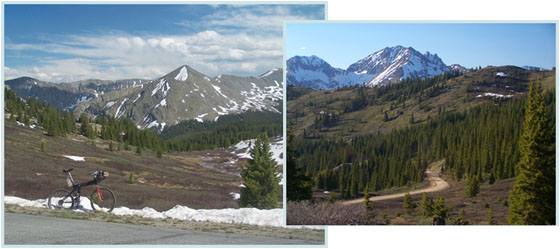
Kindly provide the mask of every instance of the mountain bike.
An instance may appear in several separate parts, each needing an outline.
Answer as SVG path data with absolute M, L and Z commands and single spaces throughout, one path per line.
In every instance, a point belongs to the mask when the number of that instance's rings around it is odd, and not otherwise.
M 78 208 L 80 204 L 81 194 L 81 188 L 92 185 L 96 185 L 96 188 L 90 196 L 90 201 L 92 210 L 103 210 L 110 213 L 114 208 L 116 200 L 113 191 L 107 188 L 101 187 L 100 188 L 99 183 L 108 177 L 109 173 L 103 170 L 93 172 L 93 180 L 84 183 L 76 184 L 70 172 L 74 169 L 70 168 L 68 169 L 63 169 L 63 171 L 66 175 L 67 186 L 72 188 L 71 192 L 65 189 L 57 189 L 47 198 L 47 205 L 49 209 L 71 209 Z

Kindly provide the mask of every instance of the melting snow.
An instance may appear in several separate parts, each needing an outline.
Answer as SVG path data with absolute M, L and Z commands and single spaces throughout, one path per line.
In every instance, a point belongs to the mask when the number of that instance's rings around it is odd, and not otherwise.
M 250 151 L 254 146 L 256 139 L 251 139 L 249 140 L 245 140 L 238 143 L 233 146 L 234 147 L 236 152 L 234 153 L 240 158 L 245 158 L 249 159 L 252 158 L 250 154 Z M 279 165 L 283 165 L 283 158 L 282 160 L 281 156 L 283 153 L 284 148 L 283 144 L 283 140 L 279 140 L 279 141 L 271 143 L 270 144 L 270 152 L 271 150 L 273 156 L 272 157 Z
M 154 108 L 154 109 L 159 107 L 160 106 L 166 106 L 166 99 L 165 98 L 161 100 L 160 103 L 157 104 Z
M 240 198 L 240 194 L 238 193 L 231 192 L 230 195 L 232 196 L 234 200 L 239 200 Z
M 111 101 L 107 103 L 105 107 L 105 108 L 109 108 L 113 106 L 116 102 L 115 101 Z
M 509 98 L 514 96 L 512 95 L 505 95 L 494 93 L 485 93 L 481 95 L 477 95 L 476 97 L 479 98 L 485 96 L 485 97 L 500 98 Z
M 168 83 L 165 78 L 162 78 L 156 86 L 152 91 L 151 97 L 152 96 L 153 96 L 160 90 L 162 91 L 164 99 L 166 97 L 168 92 L 170 89 L 170 87 Z
M 502 72 L 498 72 L 497 71 L 496 76 L 501 77 L 506 77 L 507 76 L 506 73 Z
M 261 78 L 266 77 L 270 75 L 279 70 L 278 68 L 273 68 L 273 69 L 265 73 L 258 78 Z
M 183 81 L 187 80 L 188 76 L 188 71 L 186 67 L 185 66 L 181 68 L 180 72 L 176 75 L 175 80 L 178 80 Z
M 62 156 L 70 159 L 76 161 L 85 161 L 85 158 L 83 157 L 78 156 L 62 155 Z
M 202 221 L 213 222 L 217 223 L 242 224 L 266 226 L 282 227 L 284 222 L 283 209 L 262 210 L 254 208 L 243 208 L 235 209 L 231 208 L 221 209 L 193 209 L 185 206 L 178 205 L 166 211 L 159 212 L 152 208 L 148 207 L 141 209 L 131 209 L 127 207 L 117 207 L 111 213 L 120 216 L 140 216 L 145 218 L 158 219 L 168 218 L 181 220 Z M 4 196 L 4 203 L 18 205 L 24 207 L 47 208 L 46 199 L 40 199 L 32 201 L 17 197 L 11 196 Z M 89 199 L 82 196 L 80 201 L 83 205 L 73 211 L 82 212 L 92 212 Z M 238 194 L 232 192 L 232 197 L 235 198 Z
M 123 115 L 124 115 L 125 112 L 123 112 L 119 117 L 119 114 L 120 110 L 123 105 L 128 99 L 129 98 L 125 98 L 118 108 L 115 114 L 115 116 L 117 119 L 121 117 Z
M 140 92 L 137 97 L 133 100 L 133 103 L 135 103 L 141 96 Z
M 203 121 L 205 120 L 201 119 L 207 115 L 209 114 L 207 113 L 202 114 L 198 115 L 195 119 L 196 120 L 199 122 L 205 122 Z

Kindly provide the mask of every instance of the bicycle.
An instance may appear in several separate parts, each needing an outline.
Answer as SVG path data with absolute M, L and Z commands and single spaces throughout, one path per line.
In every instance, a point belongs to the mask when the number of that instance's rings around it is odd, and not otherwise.
M 115 204 L 115 196 L 112 190 L 99 186 L 99 183 L 108 177 L 109 173 L 103 170 L 93 172 L 93 180 L 84 183 L 76 184 L 70 172 L 74 169 L 70 168 L 68 169 L 63 169 L 63 171 L 66 175 L 67 186 L 72 188 L 71 192 L 65 189 L 57 189 L 47 198 L 47 205 L 49 209 L 72 209 L 76 208 L 80 205 L 81 191 L 82 188 L 90 185 L 96 185 L 96 188 L 90 196 L 90 201 L 92 210 L 105 210 L 110 213 L 114 208 Z

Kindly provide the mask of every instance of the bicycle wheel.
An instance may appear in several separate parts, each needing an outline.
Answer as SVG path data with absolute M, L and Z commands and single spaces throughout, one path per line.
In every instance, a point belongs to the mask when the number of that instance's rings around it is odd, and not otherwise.
M 115 195 L 114 194 L 111 190 L 106 188 L 100 187 L 99 189 L 95 189 L 91 195 L 90 197 L 91 207 L 92 205 L 92 210 L 102 210 L 107 212 L 111 212 L 114 208 L 116 201 Z
M 73 207 L 74 207 L 74 199 L 70 195 L 70 191 L 63 189 L 57 189 L 59 190 L 55 190 L 48 198 L 47 201 L 47 205 L 49 209 L 69 209 Z

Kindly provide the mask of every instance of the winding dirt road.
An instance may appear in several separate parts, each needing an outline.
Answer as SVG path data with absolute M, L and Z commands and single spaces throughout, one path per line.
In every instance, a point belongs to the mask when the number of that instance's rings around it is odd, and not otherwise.
M 434 165 L 426 170 L 426 178 L 430 185 L 429 187 L 412 191 L 394 194 L 378 196 L 374 196 L 369 199 L 373 202 L 378 201 L 392 199 L 404 197 L 406 193 L 413 195 L 424 193 L 435 192 L 443 190 L 449 187 L 451 185 L 440 177 L 441 171 L 441 167 L 443 162 L 439 162 Z M 343 205 L 350 205 L 364 202 L 363 197 L 358 199 L 350 200 L 342 202 Z

